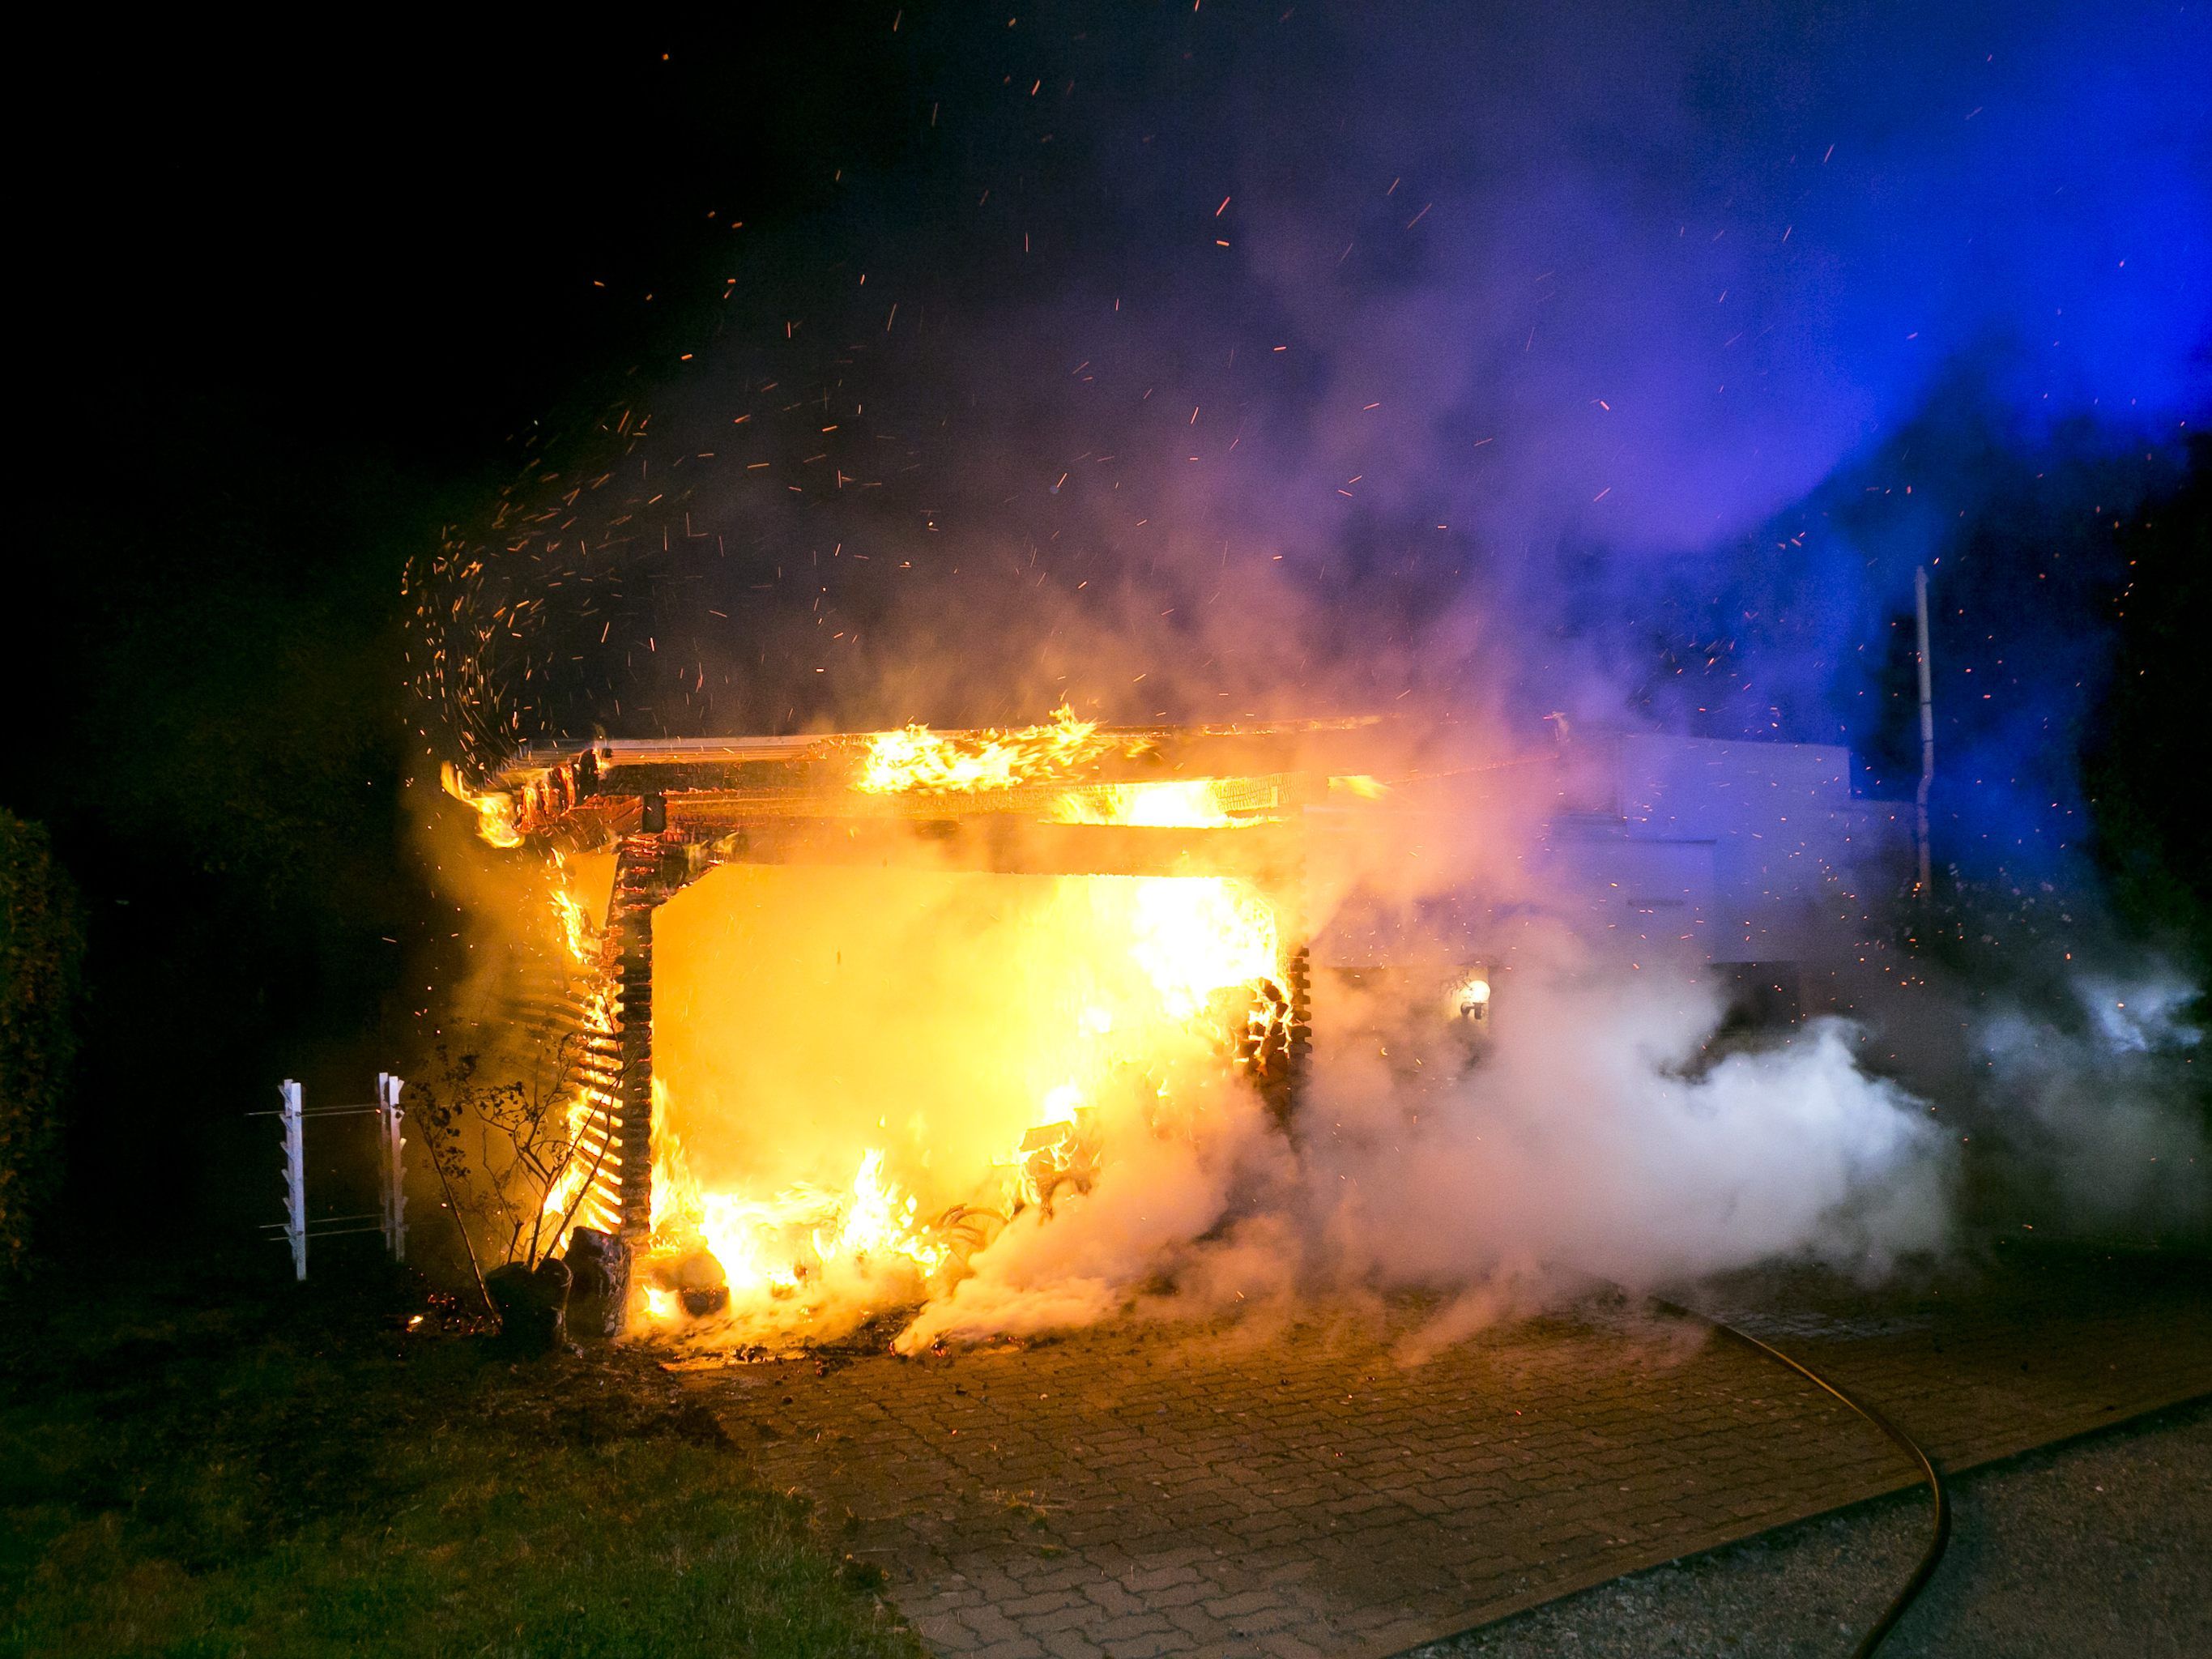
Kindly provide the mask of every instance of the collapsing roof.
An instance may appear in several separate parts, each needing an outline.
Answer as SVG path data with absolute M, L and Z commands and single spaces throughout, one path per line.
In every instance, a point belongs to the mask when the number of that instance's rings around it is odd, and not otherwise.
M 799 857 L 877 863 L 908 857 L 1033 872 L 1151 873 L 1174 867 L 1261 873 L 1285 853 L 1282 831 L 1294 830 L 1304 807 L 1364 781 L 1335 775 L 1373 720 L 1232 726 L 1107 727 L 1063 714 L 1049 725 L 1004 731 L 902 731 L 811 737 L 597 740 L 523 749 L 477 793 L 448 785 L 476 807 L 485 838 L 506 847 L 532 841 L 573 848 L 604 848 L 640 834 L 678 842 L 717 842 L 722 858 L 769 862 Z

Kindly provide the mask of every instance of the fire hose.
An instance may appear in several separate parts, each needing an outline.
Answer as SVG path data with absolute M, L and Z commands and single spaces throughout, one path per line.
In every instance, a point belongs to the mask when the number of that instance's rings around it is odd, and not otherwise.
M 1948 1498 L 1942 1479 L 1927 1452 L 1883 1413 L 1788 1354 L 1718 1318 L 1671 1302 L 1658 1299 L 1654 1304 L 1668 1315 L 1695 1320 L 1799 1374 L 1877 1428 L 1915 1462 L 1931 1496 L 1933 1506 L 1929 1541 L 1913 1572 L 1855 1649 L 1852 1659 L 1870 1659 L 1914 1600 L 1933 1577 L 1948 1547 L 1951 1527 Z

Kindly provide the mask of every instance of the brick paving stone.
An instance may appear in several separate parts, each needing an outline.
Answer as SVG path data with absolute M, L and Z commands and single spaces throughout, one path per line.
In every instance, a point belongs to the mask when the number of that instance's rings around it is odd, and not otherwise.
M 951 1615 L 927 1614 L 911 1617 L 910 1621 L 923 1640 L 941 1652 L 964 1652 L 971 1650 L 975 1644 L 974 1633 Z
M 1146 1612 L 1111 1617 L 1092 1626 L 1088 1632 L 1095 1639 L 1109 1649 L 1138 1638 L 1163 1636 L 1176 1628 L 1163 1614 Z
M 1051 1340 L 903 1361 L 886 1355 L 779 1360 L 684 1373 L 770 1486 L 808 1492 L 846 1551 L 884 1567 L 893 1601 L 937 1651 L 1006 1659 L 1161 1659 L 1178 1655 L 1376 1657 L 1637 1569 L 1912 1483 L 1912 1469 L 1882 1437 L 1806 1382 L 1740 1345 L 1616 1302 L 1480 1333 L 1413 1366 L 1397 1357 L 1428 1311 L 1417 1304 L 1325 1310 L 1261 1333 L 1228 1326 L 1117 1325 Z M 1953 1468 L 2002 1455 L 2212 1390 L 2212 1294 L 2184 1264 L 2047 1252 L 1903 1292 L 1869 1293 L 1806 1275 L 1771 1275 L 1705 1289 L 1705 1304 L 1879 1406 Z
M 1022 1638 L 1025 1633 L 1021 1626 L 996 1607 L 986 1606 L 962 1610 L 956 1617 L 973 1632 L 975 1638 L 985 1644 L 1000 1643 Z

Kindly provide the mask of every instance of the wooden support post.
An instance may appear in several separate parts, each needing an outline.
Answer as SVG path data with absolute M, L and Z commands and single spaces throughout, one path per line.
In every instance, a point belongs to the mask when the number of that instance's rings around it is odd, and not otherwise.
M 1287 971 L 1289 1006 L 1286 1049 L 1289 1108 L 1293 1112 L 1310 1074 L 1312 1042 L 1312 1016 L 1310 946 L 1302 940 L 1291 953 Z
M 616 933 L 619 987 L 620 1117 L 617 1144 L 620 1154 L 620 1235 L 634 1249 L 642 1248 L 650 1237 L 652 1203 L 652 998 L 653 912 L 662 895 L 662 844 L 653 836 L 627 837 L 619 852 L 611 919 Z
M 1304 899 L 1304 860 L 1301 854 L 1286 878 L 1273 883 L 1268 896 L 1279 942 L 1290 945 L 1283 957 L 1285 1001 L 1279 1037 L 1262 1049 L 1259 1081 L 1263 1099 L 1283 1131 L 1294 1133 L 1296 1112 L 1310 1070 L 1311 1046 L 1311 975 L 1307 910 Z

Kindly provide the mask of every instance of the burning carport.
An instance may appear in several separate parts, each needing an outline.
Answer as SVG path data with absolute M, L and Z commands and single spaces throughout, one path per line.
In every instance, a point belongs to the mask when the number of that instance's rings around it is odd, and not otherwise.
M 857 882 L 895 908 L 903 872 L 944 891 L 1007 894 L 958 945 L 986 959 L 1007 939 L 1054 930 L 1054 954 L 978 968 L 1027 984 L 1066 970 L 1082 983 L 1053 991 L 1070 1035 L 1048 1042 L 1061 1082 L 981 1040 L 969 1077 L 944 1085 L 974 1096 L 1028 1091 L 998 1110 L 998 1133 L 1014 1121 L 1018 1141 L 991 1158 L 1009 1196 L 997 1206 L 964 1195 L 943 1214 L 1005 1216 L 1083 1176 L 1079 1131 L 1102 1087 L 1137 1088 L 1156 1130 L 1179 1061 L 1146 1050 L 1145 1021 L 1172 1031 L 1186 1076 L 1211 1064 L 1285 1123 L 1310 1045 L 1310 955 L 1305 914 L 1306 807 L 1324 799 L 1364 721 L 1240 726 L 1103 727 L 1062 713 L 1048 724 L 1015 730 L 714 739 L 611 740 L 525 749 L 470 799 L 489 842 L 612 862 L 604 926 L 574 915 L 570 932 L 592 988 L 568 1003 L 582 1054 L 573 1081 L 583 1157 L 557 1196 L 566 1210 L 643 1255 L 670 1255 L 672 1184 L 692 1179 L 656 1116 L 656 917 L 717 871 L 811 872 L 812 902 Z M 803 1182 L 779 1197 L 695 1195 L 688 1221 L 729 1273 L 779 1226 L 810 1260 L 830 1254 L 821 1230 L 871 1206 L 890 1218 L 867 1243 L 936 1265 L 911 1188 L 901 1202 L 880 1144 L 897 1133 L 876 1092 L 858 1109 L 882 1125 L 855 1180 L 871 1191 L 808 1212 Z M 1087 952 L 1135 957 L 1160 1006 L 1135 1008 L 1081 957 Z M 811 1095 L 725 1102 L 724 1116 L 790 1120 L 830 1109 Z M 839 997 L 815 996 L 801 1012 L 750 1031 L 736 1051 L 752 1057 Z M 773 975 L 749 959 L 750 992 L 716 1008 L 720 1024 L 781 994 Z M 947 1134 L 944 1111 L 925 1129 L 917 1109 L 915 1164 L 928 1168 Z M 828 1072 L 860 1044 L 841 1026 Z M 860 951 L 878 918 L 866 915 L 846 939 Z M 785 908 L 786 932 L 815 927 L 808 911 Z M 939 1197 L 957 1191 L 958 1176 L 936 1170 Z M 1107 891 L 1071 911 L 1067 893 Z M 785 1266 L 763 1264 L 787 1295 Z M 969 971 L 967 961 L 946 963 L 953 983 Z M 757 934 L 741 955 L 762 956 Z

